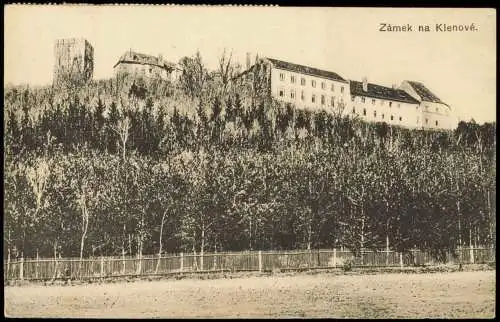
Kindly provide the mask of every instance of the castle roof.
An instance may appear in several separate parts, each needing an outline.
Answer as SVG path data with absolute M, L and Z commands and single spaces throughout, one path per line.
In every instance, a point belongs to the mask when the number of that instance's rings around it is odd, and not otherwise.
M 402 102 L 406 103 L 419 104 L 419 101 L 415 99 L 403 90 L 367 83 L 367 91 L 363 91 L 363 83 L 356 81 L 350 81 L 350 89 L 351 95 L 369 97 L 390 100 Z
M 167 61 L 160 60 L 158 57 L 141 53 L 135 52 L 130 50 L 123 54 L 118 61 L 114 66 L 115 67 L 121 63 L 138 64 L 157 66 L 157 67 L 170 69 L 175 68 L 175 64 Z
M 407 81 L 410 85 L 420 97 L 423 101 L 438 103 L 442 104 L 447 105 L 434 94 L 423 84 L 419 82 L 413 81 Z
M 339 75 L 333 72 L 319 69 L 302 65 L 297 64 L 271 58 L 265 58 L 268 60 L 277 68 L 286 70 L 298 73 L 325 78 L 333 80 L 347 83 L 347 81 Z

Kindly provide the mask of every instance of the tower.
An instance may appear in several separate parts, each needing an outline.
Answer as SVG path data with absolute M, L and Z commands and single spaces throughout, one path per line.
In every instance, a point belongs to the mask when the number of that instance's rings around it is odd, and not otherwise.
M 70 38 L 68 39 L 61 39 L 56 41 L 54 50 L 55 58 L 53 84 L 56 86 L 71 85 L 82 85 L 88 82 L 92 79 L 94 65 L 93 48 L 87 40 L 82 38 Z

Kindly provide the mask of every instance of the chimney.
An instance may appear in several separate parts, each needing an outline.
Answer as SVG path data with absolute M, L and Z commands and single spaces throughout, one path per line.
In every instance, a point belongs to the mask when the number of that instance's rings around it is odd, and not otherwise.
M 248 52 L 246 54 L 246 70 L 249 70 L 251 66 L 251 54 L 252 53 Z
M 368 88 L 368 86 L 367 77 L 364 77 L 362 81 L 363 91 L 366 92 L 367 92 Z

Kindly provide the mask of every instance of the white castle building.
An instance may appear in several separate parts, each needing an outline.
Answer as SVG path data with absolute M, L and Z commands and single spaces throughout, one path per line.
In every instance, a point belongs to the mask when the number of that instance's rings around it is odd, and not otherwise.
M 452 108 L 441 100 L 420 82 L 410 81 L 403 81 L 399 87 L 394 85 L 390 87 L 369 83 L 365 77 L 362 82 L 345 79 L 337 73 L 266 57 L 257 59 L 255 64 L 251 66 L 247 55 L 247 70 L 237 77 L 246 80 L 259 73 L 265 76 L 270 95 L 280 101 L 292 104 L 298 108 L 316 110 L 323 110 L 345 114 L 350 114 L 368 122 L 384 122 L 388 124 L 417 129 L 454 129 L 458 124 L 457 118 L 453 116 Z

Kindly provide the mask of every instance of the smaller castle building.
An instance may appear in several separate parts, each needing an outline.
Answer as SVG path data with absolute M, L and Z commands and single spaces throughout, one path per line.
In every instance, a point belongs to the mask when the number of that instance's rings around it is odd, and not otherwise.
M 387 87 L 370 83 L 364 78 L 362 82 L 354 81 L 350 81 L 351 97 L 351 109 L 349 112 L 368 122 L 384 122 L 390 125 L 395 125 L 413 128 L 417 128 L 421 127 L 421 114 L 419 108 L 419 101 L 395 86 Z
M 175 63 L 169 62 L 163 59 L 162 55 L 155 56 L 144 54 L 129 50 L 122 55 L 114 66 L 114 73 L 116 77 L 123 75 L 130 75 L 136 77 L 159 78 L 165 80 L 173 80 L 177 78 L 179 74 L 179 70 Z
M 400 88 L 419 101 L 419 108 L 421 121 L 419 125 L 423 128 L 430 129 L 434 128 L 435 129 L 454 129 L 458 124 L 458 118 L 454 117 L 452 108 L 433 93 L 422 83 L 414 81 L 403 81 Z

